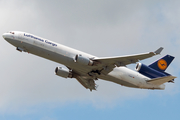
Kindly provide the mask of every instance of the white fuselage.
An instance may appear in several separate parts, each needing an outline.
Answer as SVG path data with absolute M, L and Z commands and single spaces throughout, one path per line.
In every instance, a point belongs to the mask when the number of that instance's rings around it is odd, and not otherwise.
M 82 75 L 87 75 L 87 74 L 92 66 L 85 66 L 78 64 L 74 62 L 76 54 L 80 54 L 89 58 L 96 58 L 98 57 L 79 51 L 65 46 L 37 36 L 28 33 L 13 31 L 14 34 L 10 33 L 4 33 L 3 35 L 4 39 L 14 46 L 19 48 L 20 49 L 25 52 L 31 53 L 36 55 L 50 60 L 64 65 L 72 69 L 77 73 L 81 74 Z M 151 79 L 135 71 L 129 69 L 125 67 L 115 67 L 111 72 L 106 75 L 101 74 L 97 76 L 98 78 L 117 83 L 118 84 L 129 87 L 139 88 L 148 89 L 164 89 L 165 85 L 163 84 L 159 86 L 151 84 L 152 83 L 147 83 L 146 80 L 150 80 Z

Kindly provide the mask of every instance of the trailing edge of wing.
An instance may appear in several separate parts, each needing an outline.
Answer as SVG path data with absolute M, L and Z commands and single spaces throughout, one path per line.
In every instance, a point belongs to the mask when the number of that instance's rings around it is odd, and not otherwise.
M 161 77 L 149 80 L 147 80 L 147 82 L 152 84 L 159 85 L 160 85 L 167 82 L 176 78 L 175 76 L 164 76 L 166 77 Z

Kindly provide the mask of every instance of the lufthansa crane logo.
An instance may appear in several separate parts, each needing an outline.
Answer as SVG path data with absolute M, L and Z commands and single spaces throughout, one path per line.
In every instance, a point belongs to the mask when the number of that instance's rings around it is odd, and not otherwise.
M 167 63 L 164 59 L 160 59 L 158 62 L 158 65 L 159 69 L 164 70 L 167 68 Z

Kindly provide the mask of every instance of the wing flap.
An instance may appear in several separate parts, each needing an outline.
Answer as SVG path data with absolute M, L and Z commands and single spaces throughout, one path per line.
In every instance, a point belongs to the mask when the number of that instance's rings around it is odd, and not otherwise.
M 167 82 L 172 80 L 176 78 L 175 76 L 164 76 L 166 77 L 161 77 L 149 80 L 147 80 L 147 82 L 152 84 L 159 85 L 160 85 Z

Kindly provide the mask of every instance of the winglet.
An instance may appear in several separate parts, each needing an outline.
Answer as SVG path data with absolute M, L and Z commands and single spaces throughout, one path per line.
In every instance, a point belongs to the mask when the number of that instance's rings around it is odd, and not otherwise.
M 161 52 L 161 51 L 165 48 L 161 47 L 154 52 L 156 54 L 160 54 Z

